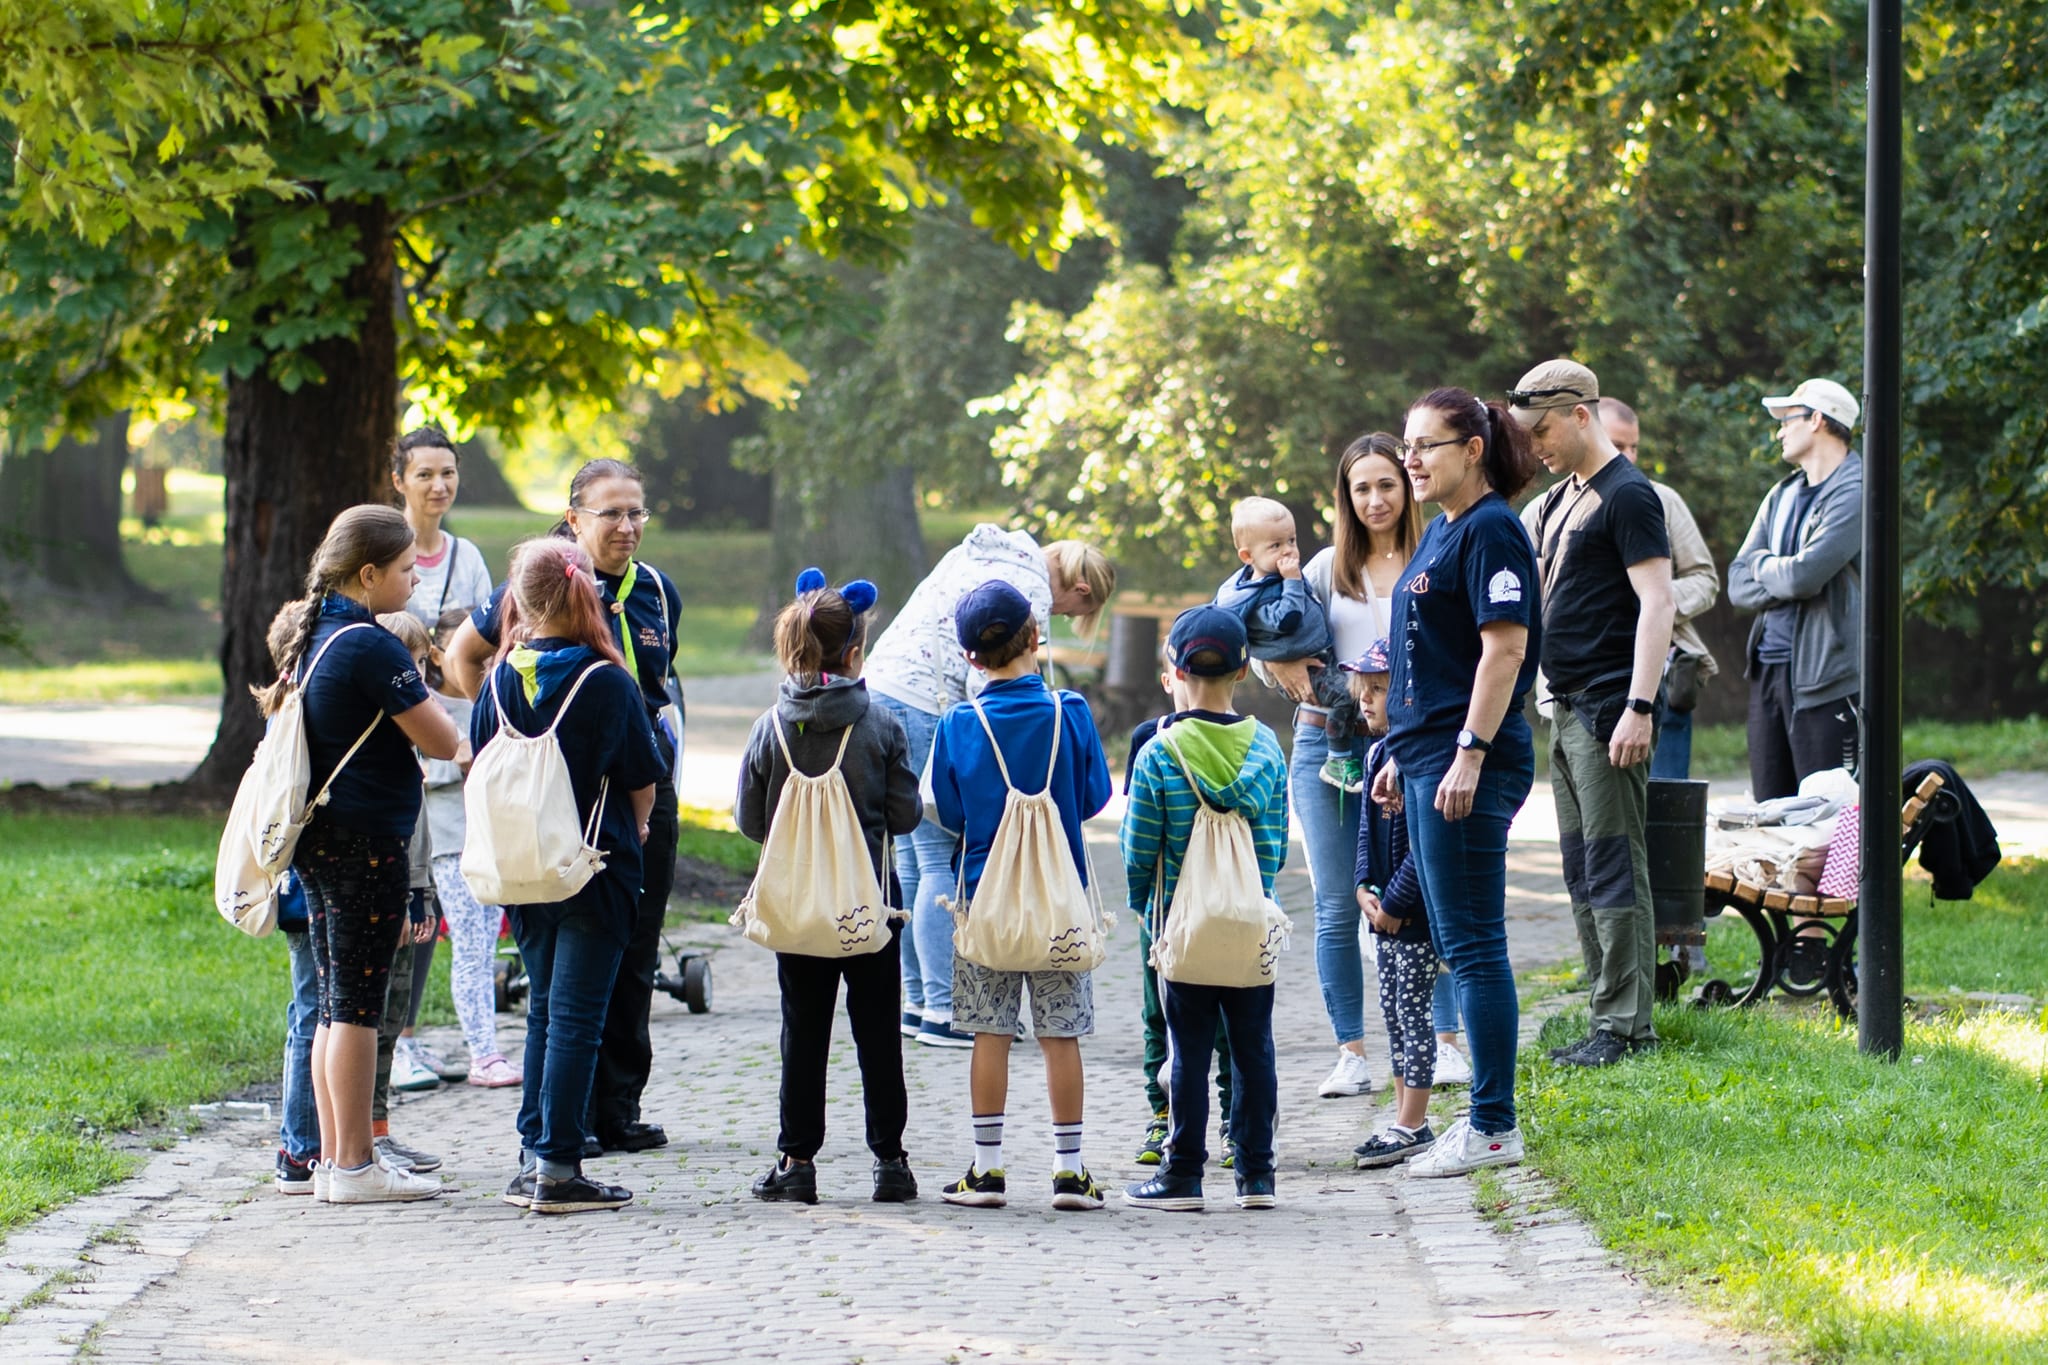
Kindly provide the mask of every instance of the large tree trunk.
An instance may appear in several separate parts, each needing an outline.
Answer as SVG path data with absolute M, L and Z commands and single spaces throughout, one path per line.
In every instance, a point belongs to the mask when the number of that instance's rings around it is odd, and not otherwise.
M 912 470 L 905 465 L 887 470 L 870 482 L 842 485 L 810 507 L 778 478 L 772 504 L 772 570 L 752 637 L 757 647 L 766 648 L 772 640 L 773 618 L 793 595 L 795 577 L 804 567 L 817 565 L 834 585 L 857 576 L 875 582 L 880 594 L 873 630 L 876 634 L 928 572 L 932 562 L 922 537 Z
M 363 321 L 356 337 L 320 341 L 307 351 L 324 373 L 324 382 L 288 392 L 263 372 L 228 380 L 223 446 L 226 510 L 220 655 L 224 677 L 223 714 L 213 748 L 189 781 L 199 787 L 226 791 L 240 780 L 264 726 L 248 690 L 276 677 L 264 637 L 280 605 L 303 594 L 309 561 L 333 519 L 350 505 L 389 501 L 388 458 L 396 427 L 397 361 L 393 301 L 393 225 L 386 205 L 374 202 L 329 205 L 331 230 L 354 233 L 362 260 L 343 287 L 361 306 Z
M 129 458 L 128 434 L 129 416 L 126 411 L 101 419 L 90 442 L 66 439 L 48 451 L 13 450 L 0 463 L 0 537 L 18 550 L 22 567 L 56 587 L 87 592 L 132 595 L 137 587 L 124 568 L 119 533 L 122 477 Z

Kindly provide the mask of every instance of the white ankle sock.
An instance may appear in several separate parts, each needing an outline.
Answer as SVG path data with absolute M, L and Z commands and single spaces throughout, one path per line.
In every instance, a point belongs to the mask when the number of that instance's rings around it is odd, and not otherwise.
M 1084 1169 L 1081 1153 L 1083 1126 L 1081 1122 L 1065 1123 L 1054 1123 L 1053 1128 L 1055 1155 L 1053 1168 L 1055 1174 L 1065 1171 L 1079 1175 Z
M 991 1115 L 974 1115 L 972 1119 L 975 1151 L 974 1168 L 976 1174 L 984 1174 L 1003 1168 L 1002 1146 L 1005 1114 L 998 1113 Z

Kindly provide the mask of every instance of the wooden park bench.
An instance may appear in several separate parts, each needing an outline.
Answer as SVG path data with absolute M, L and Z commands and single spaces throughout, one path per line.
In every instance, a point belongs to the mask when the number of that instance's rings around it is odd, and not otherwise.
M 1758 965 L 1753 979 L 1741 984 L 1717 977 L 1704 982 L 1695 996 L 1696 1004 L 1744 1006 L 1760 1002 L 1774 989 L 1787 996 L 1808 997 L 1825 990 L 1841 1017 L 1855 1017 L 1857 981 L 1854 951 L 1857 937 L 1857 905 L 1854 900 L 1797 893 L 1745 882 L 1726 872 L 1710 872 L 1705 875 L 1706 915 L 1710 918 L 1732 910 L 1752 929 L 1758 945 Z M 1939 774 L 1929 773 L 1903 805 L 1901 813 L 1902 860 L 1910 857 L 1932 825 L 1955 820 L 1960 805 Z M 1818 926 L 1827 943 L 1825 969 L 1817 980 L 1800 984 L 1792 979 L 1792 942 L 1800 929 Z

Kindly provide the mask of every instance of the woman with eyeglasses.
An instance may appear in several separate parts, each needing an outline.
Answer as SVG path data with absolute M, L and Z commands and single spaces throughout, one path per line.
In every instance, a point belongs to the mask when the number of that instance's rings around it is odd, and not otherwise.
M 671 579 L 635 556 L 649 517 L 642 475 L 631 465 L 611 458 L 586 462 L 571 479 L 567 510 L 554 532 L 574 540 L 592 560 L 598 588 L 627 669 L 638 680 L 664 766 L 642 849 L 644 882 L 632 929 L 613 985 L 590 1102 L 586 1150 L 637 1151 L 665 1145 L 667 1137 L 660 1125 L 641 1121 L 640 1103 L 653 1066 L 648 1021 L 663 922 L 673 881 L 678 830 L 678 802 L 673 778 L 682 741 L 680 714 L 669 693 L 682 601 Z M 446 652 L 449 677 L 466 695 L 474 696 L 485 666 L 496 655 L 506 588 L 503 583 L 458 631 Z
M 1439 505 L 1394 596 L 1386 762 L 1372 785 L 1373 800 L 1405 811 L 1411 856 L 1416 864 L 1436 953 L 1450 964 L 1470 1049 L 1473 1076 L 1469 1111 L 1407 1165 L 1414 1177 L 1448 1176 L 1523 1159 L 1513 1097 L 1519 1006 L 1504 933 L 1508 826 L 1532 788 L 1535 750 L 1521 706 L 1534 679 L 1541 635 L 1539 589 L 1533 546 L 1508 501 L 1532 483 L 1538 466 L 1526 431 L 1500 406 L 1457 388 L 1438 388 L 1410 408 L 1401 449 L 1415 497 Z

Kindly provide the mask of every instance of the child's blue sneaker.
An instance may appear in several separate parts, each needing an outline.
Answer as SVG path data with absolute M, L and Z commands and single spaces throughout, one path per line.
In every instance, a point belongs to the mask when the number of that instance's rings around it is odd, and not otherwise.
M 1122 1202 L 1129 1207 L 1185 1212 L 1202 1212 L 1205 1206 L 1200 1177 L 1179 1176 L 1163 1171 L 1143 1182 L 1127 1186 L 1122 1193 Z
M 1275 1179 L 1272 1174 L 1254 1175 L 1238 1174 L 1235 1179 L 1237 1205 L 1243 1209 L 1269 1209 L 1276 1207 Z
M 954 1029 L 949 1021 L 935 1021 L 927 1017 L 922 1020 L 916 1038 L 919 1043 L 926 1046 L 954 1049 L 971 1049 L 974 1045 L 974 1035 Z

